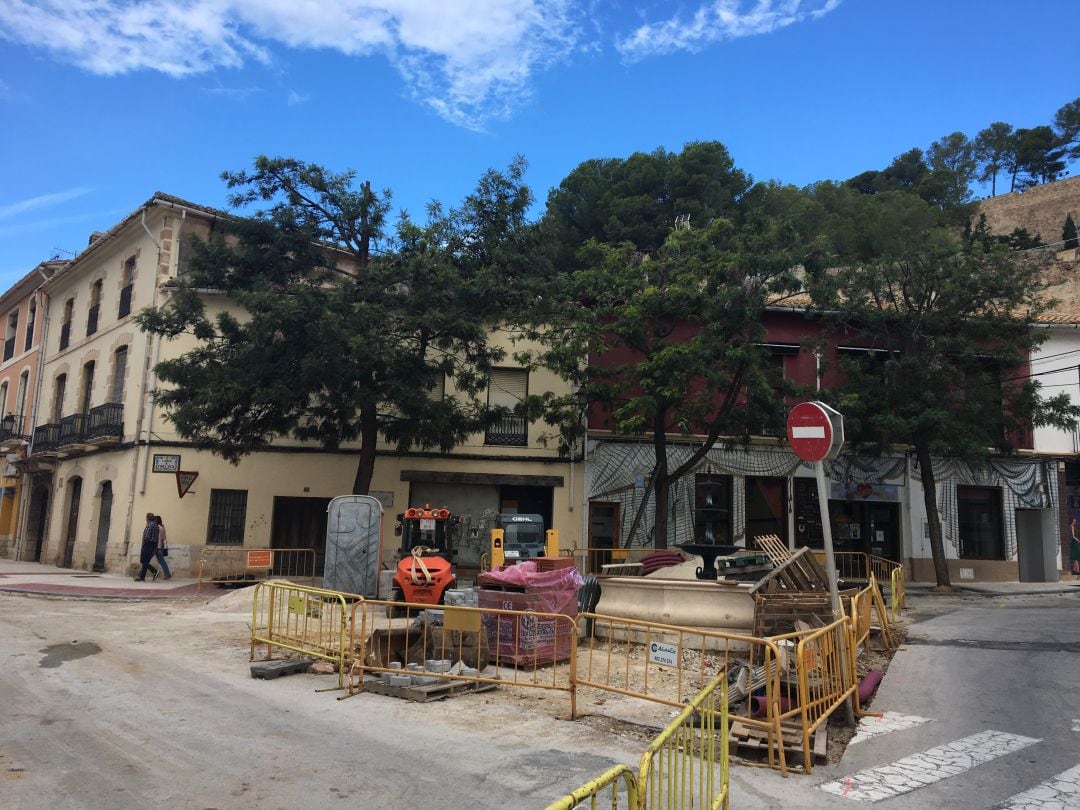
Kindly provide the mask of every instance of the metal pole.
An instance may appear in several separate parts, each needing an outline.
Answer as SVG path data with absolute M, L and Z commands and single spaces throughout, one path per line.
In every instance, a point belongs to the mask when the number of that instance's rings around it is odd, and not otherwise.
M 829 589 L 834 621 L 840 617 L 841 611 L 831 528 L 828 507 L 829 495 L 822 460 L 814 464 L 821 521 L 824 549 L 826 557 L 826 565 Z

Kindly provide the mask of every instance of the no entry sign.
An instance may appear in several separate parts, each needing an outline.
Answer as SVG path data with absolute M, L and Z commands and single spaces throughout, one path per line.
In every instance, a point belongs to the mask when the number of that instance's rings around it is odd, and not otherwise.
M 800 459 L 810 462 L 818 462 L 837 454 L 844 440 L 842 416 L 835 410 L 821 402 L 803 402 L 795 406 L 790 412 L 787 423 L 787 436 L 789 444 Z

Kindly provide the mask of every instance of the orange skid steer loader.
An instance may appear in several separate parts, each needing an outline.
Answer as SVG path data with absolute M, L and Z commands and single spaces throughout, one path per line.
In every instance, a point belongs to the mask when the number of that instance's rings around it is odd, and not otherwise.
M 395 601 L 431 605 L 442 604 L 446 590 L 457 585 L 453 566 L 454 542 L 461 518 L 453 515 L 445 508 L 433 508 L 426 503 L 423 508 L 409 508 L 398 517 L 401 538 L 401 558 L 398 562 L 393 582 Z

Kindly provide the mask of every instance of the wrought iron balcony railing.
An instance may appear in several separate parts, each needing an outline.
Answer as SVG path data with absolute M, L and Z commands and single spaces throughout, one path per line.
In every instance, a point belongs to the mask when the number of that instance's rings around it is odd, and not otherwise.
M 62 418 L 59 423 L 58 445 L 62 447 L 68 445 L 77 444 L 83 442 L 86 437 L 86 427 L 88 419 L 88 415 L 84 413 L 74 414 Z
M 528 446 L 528 423 L 525 417 L 511 414 L 500 417 L 497 421 L 488 427 L 485 434 L 485 444 L 501 446 Z
M 119 403 L 107 403 L 90 409 L 88 416 L 88 421 L 86 429 L 86 440 L 94 440 L 113 437 L 118 439 L 122 437 L 123 427 L 123 405 Z
M 98 327 L 99 305 L 94 305 L 88 309 L 87 332 L 85 333 L 89 336 L 95 333 Z
M 21 440 L 27 438 L 23 432 L 24 417 L 21 415 L 9 414 L 0 421 L 0 442 L 5 442 L 13 440 Z
M 71 325 L 70 321 L 62 324 L 60 332 L 59 343 L 59 348 L 62 350 L 67 348 L 70 342 Z
M 9 360 L 14 356 L 16 339 L 15 337 L 11 337 L 5 340 L 3 354 L 3 360 L 5 361 Z
M 133 285 L 130 284 L 121 289 L 118 312 L 118 317 L 122 318 L 131 313 L 131 305 Z
M 34 430 L 31 448 L 31 454 L 52 452 L 56 450 L 58 446 L 59 432 L 59 424 L 54 423 L 37 426 Z

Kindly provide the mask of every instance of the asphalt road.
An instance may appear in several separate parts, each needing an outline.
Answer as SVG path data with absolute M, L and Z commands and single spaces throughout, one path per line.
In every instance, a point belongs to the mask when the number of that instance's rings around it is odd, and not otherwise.
M 69 602 L 0 595 L 0 708 L 0 808 L 299 808 L 329 804 L 362 808 L 539 808 L 623 759 L 632 763 L 640 754 L 641 742 L 614 738 L 585 725 L 557 720 L 569 707 L 564 695 L 553 696 L 550 713 L 500 703 L 488 705 L 483 694 L 423 705 L 365 694 L 342 701 L 315 688 L 336 686 L 336 676 L 295 675 L 265 682 L 248 676 L 244 614 L 218 614 L 152 604 Z M 485 718 L 477 718 L 478 706 L 486 707 Z

